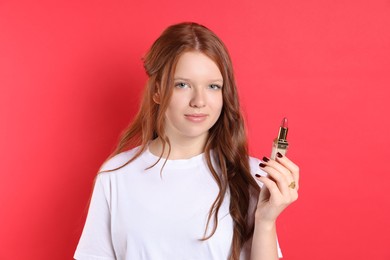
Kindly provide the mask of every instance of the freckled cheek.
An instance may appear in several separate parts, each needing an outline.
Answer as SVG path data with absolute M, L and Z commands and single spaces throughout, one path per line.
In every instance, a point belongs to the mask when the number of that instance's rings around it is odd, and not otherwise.
M 219 98 L 215 105 L 216 108 L 220 110 L 218 111 L 222 111 L 223 105 L 223 100 L 222 96 L 220 97 Z
M 183 95 L 179 96 L 178 94 L 177 96 L 173 96 L 171 97 L 171 101 L 168 107 L 168 109 L 171 109 L 173 111 L 177 111 L 179 109 L 186 108 L 186 107 L 189 103 L 189 101 L 187 97 Z
M 171 100 L 170 107 L 175 107 L 176 109 L 185 107 L 190 103 L 191 97 L 188 95 L 182 93 L 181 95 L 172 95 Z
M 222 111 L 223 105 L 222 101 L 219 103 L 215 103 L 212 109 L 214 112 L 214 114 L 217 120 L 219 118 Z

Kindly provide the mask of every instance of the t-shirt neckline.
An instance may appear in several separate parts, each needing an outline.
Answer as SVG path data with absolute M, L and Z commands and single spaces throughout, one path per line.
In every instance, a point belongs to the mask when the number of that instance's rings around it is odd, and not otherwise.
M 162 166 L 164 165 L 164 168 L 193 168 L 194 166 L 198 166 L 204 163 L 203 161 L 205 156 L 204 152 L 187 159 L 167 159 L 162 157 L 161 159 L 157 156 L 152 153 L 149 149 L 149 147 L 148 146 L 142 156 L 146 161 L 152 165 L 156 163 L 157 161 L 159 162 L 155 165 Z

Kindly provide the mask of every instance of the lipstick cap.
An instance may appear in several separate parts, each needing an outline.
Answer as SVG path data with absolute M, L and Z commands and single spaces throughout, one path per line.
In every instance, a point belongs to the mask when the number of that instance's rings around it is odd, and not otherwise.
M 288 121 L 286 117 L 282 120 L 278 135 L 278 139 L 281 140 L 287 140 L 288 126 Z

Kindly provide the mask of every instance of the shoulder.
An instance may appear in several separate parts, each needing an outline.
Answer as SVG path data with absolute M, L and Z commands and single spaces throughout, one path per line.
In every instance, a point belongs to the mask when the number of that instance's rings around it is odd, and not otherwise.
M 259 167 L 259 165 L 262 161 L 259 159 L 255 157 L 251 157 L 250 155 L 249 160 L 249 164 L 252 175 L 258 174 L 263 175 L 267 174 Z
M 250 155 L 249 160 L 250 171 L 252 176 L 254 179 L 255 177 L 255 175 L 258 174 L 262 176 L 267 176 L 267 173 L 260 168 L 259 165 L 262 161 L 259 159 L 255 157 L 251 157 Z M 260 186 L 262 186 L 261 183 Z
M 136 153 L 139 149 L 139 147 L 137 147 L 132 149 L 118 154 L 106 160 L 103 164 L 99 170 L 99 172 L 102 172 L 112 170 L 117 168 L 125 164 L 134 157 Z
M 259 164 L 261 163 L 261 160 L 255 157 L 253 157 L 249 156 L 249 165 L 251 169 L 251 172 L 254 168 L 255 169 L 259 168 Z

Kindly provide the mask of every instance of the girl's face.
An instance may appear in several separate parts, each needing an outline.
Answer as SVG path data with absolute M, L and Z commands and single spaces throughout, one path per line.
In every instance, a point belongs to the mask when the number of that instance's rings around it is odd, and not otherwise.
M 186 52 L 179 58 L 174 75 L 174 87 L 170 103 L 166 112 L 166 121 L 165 130 L 167 135 L 171 141 L 179 141 L 192 140 L 202 142 L 206 140 L 209 130 L 219 118 L 223 105 L 222 91 L 223 81 L 222 75 L 217 65 L 209 58 L 205 55 L 199 52 Z

